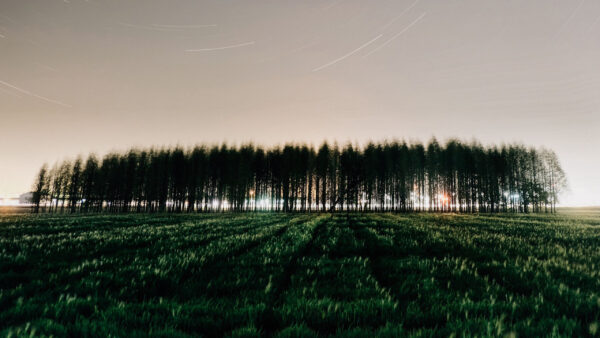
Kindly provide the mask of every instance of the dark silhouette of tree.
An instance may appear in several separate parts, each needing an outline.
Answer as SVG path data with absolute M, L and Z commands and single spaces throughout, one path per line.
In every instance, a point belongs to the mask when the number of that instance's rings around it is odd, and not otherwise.
M 330 152 L 329 147 L 327 143 L 323 143 L 319 149 L 318 153 L 316 157 L 315 169 L 316 177 L 316 187 L 317 195 L 316 199 L 318 204 L 320 200 L 321 206 L 321 210 L 323 213 L 326 209 L 328 185 L 328 178 L 327 174 L 329 170 L 330 160 Z
M 558 198 L 566 186 L 566 178 L 555 153 L 550 150 L 529 148 L 518 144 L 486 147 L 476 142 L 466 143 L 452 139 L 442 146 L 433 138 L 428 144 L 399 142 L 369 143 L 363 148 L 350 144 L 342 148 L 324 143 L 316 149 L 307 145 L 290 144 L 266 149 L 249 143 L 235 148 L 225 144 L 211 147 L 197 146 L 191 149 L 180 147 L 142 150 L 132 149 L 124 153 L 109 153 L 100 160 L 92 153 L 86 160 L 64 161 L 51 167 L 42 166 L 33 185 L 33 211 L 62 212 L 68 207 L 69 212 L 188 212 L 261 211 L 306 212 L 319 211 L 460 212 L 555 212 Z
M 82 162 L 81 158 L 77 158 L 74 163 L 70 171 L 70 176 L 68 180 L 68 192 L 69 208 L 71 213 L 76 213 L 80 200 L 81 177 L 82 171 Z
M 55 212 L 59 212 L 59 204 L 60 206 L 60 212 L 64 212 L 65 201 L 68 195 L 68 189 L 70 184 L 69 179 L 71 166 L 70 161 L 63 161 L 60 165 L 58 164 L 54 166 L 51 172 L 51 177 L 50 182 L 51 191 L 50 195 L 51 199 L 50 210 Z M 51 206 L 54 202 L 54 207 Z
M 199 205 L 203 200 L 204 192 L 204 188 L 206 181 L 206 150 L 202 147 L 195 147 L 188 156 L 187 162 L 188 174 L 186 178 L 187 188 L 186 187 L 187 197 L 187 211 L 192 212 L 199 209 Z
M 39 213 L 41 204 L 44 203 L 49 193 L 49 175 L 48 171 L 47 164 L 44 164 L 39 171 L 35 182 L 33 187 L 32 196 L 32 203 L 34 206 L 34 213 Z
M 100 184 L 99 171 L 99 165 L 96 156 L 92 154 L 86 160 L 82 174 L 81 185 L 81 190 L 82 204 L 81 209 L 85 212 L 89 212 L 91 208 L 98 207 L 97 203 L 100 199 L 100 196 L 98 194 L 98 185 Z

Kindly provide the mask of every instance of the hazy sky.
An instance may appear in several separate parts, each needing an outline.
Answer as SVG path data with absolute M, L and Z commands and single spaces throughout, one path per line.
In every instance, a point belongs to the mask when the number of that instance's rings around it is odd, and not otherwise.
M 40 164 L 95 151 L 99 154 L 139 146 L 252 141 L 267 145 L 292 141 L 305 141 L 316 144 L 328 140 L 365 142 L 393 138 L 428 141 L 433 135 L 442 140 L 452 137 L 497 144 L 516 141 L 555 149 L 567 173 L 572 191 L 563 198 L 568 205 L 600 205 L 600 1 L 582 0 L 497 1 L 421 0 L 236 1 L 62 0 L 0 0 L 0 196 L 16 195 L 29 189 Z

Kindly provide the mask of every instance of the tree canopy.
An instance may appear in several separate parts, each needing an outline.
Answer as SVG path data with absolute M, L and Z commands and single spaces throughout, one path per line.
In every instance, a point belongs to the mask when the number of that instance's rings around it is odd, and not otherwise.
M 483 146 L 476 142 L 466 143 L 453 139 L 443 145 L 433 139 L 427 145 L 396 141 L 366 144 L 363 148 L 349 143 L 343 147 L 325 142 L 317 148 L 303 144 L 289 144 L 267 148 L 247 143 L 237 147 L 226 145 L 164 148 L 134 149 L 121 153 L 110 153 L 99 159 L 96 155 L 59 162 L 51 168 L 44 164 L 36 178 L 33 187 L 34 211 L 39 212 L 200 212 L 245 211 L 322 212 L 326 211 L 435 212 L 554 212 L 559 195 L 566 185 L 566 177 L 554 152 L 546 149 L 538 149 L 516 144 L 497 146 Z

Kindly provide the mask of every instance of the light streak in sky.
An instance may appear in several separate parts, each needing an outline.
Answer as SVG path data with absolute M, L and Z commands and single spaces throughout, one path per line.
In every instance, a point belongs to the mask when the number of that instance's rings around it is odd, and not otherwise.
M 326 6 L 321 10 L 325 11 L 328 10 L 334 7 L 340 3 L 344 1 L 345 0 L 337 0 L 335 1 L 334 1 L 330 4 Z
M 149 26 L 139 25 L 127 23 L 124 23 L 120 22 L 119 24 L 126 27 L 141 29 L 157 31 L 169 31 L 173 32 L 182 31 L 181 29 L 169 28 L 165 28 Z
M 72 106 L 59 101 L 48 98 L 34 93 L 22 88 L 20 88 L 9 83 L 0 80 L 0 84 L 13 89 L 24 94 L 37 98 L 44 101 L 59 105 L 66 107 L 71 108 Z
M 553 38 L 554 39 L 556 39 L 562 32 L 566 27 L 572 20 L 575 16 L 586 0 L 581 0 L 577 6 L 573 11 L 569 17 L 567 19 L 560 27 L 559 29 L 555 34 Z
M 161 28 L 173 28 L 177 29 L 194 28 L 202 28 L 213 27 L 217 27 L 217 25 L 215 24 L 194 25 L 177 25 L 159 24 L 154 24 L 151 26 Z
M 251 41 L 247 42 L 238 44 L 225 46 L 209 48 L 193 49 L 189 49 L 185 51 L 187 52 L 203 52 L 214 51 L 223 50 L 241 47 L 247 46 L 255 44 L 255 41 Z
M 404 10 L 397 16 L 390 21 L 385 25 L 380 28 L 383 30 L 384 30 L 391 25 L 405 14 L 411 9 L 418 4 L 421 0 L 416 0 L 416 1 Z
M 381 49 L 390 43 L 395 39 L 407 31 L 413 26 L 419 22 L 426 15 L 426 11 L 424 13 L 406 27 L 396 34 L 379 46 L 368 53 L 364 56 L 365 58 L 372 54 Z
M 332 61 L 314 69 L 311 71 L 315 72 L 319 71 L 335 64 L 351 56 L 356 53 L 365 48 L 383 36 L 383 34 L 380 34 L 371 40 L 352 51 Z
M 39 63 L 40 62 L 35 62 L 35 64 L 42 68 L 52 72 L 58 72 L 58 70 L 57 69 L 52 67 L 45 64 Z
M 0 91 L 8 95 L 15 97 L 22 98 L 22 96 L 16 93 L 14 93 L 2 87 L 0 87 Z

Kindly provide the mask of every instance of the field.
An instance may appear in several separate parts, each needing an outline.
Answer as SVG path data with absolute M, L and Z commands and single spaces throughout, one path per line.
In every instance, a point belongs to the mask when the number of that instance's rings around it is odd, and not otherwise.
M 600 335 L 600 214 L 596 209 L 580 212 L 561 212 L 557 215 L 322 214 L 246 214 L 41 216 L 25 215 L 0 215 L 0 336 L 50 335 L 59 336 L 259 336 L 295 337 L 336 335 L 344 337 L 381 336 L 449 336 L 453 335 L 514 336 L 564 335 L 569 336 Z

